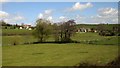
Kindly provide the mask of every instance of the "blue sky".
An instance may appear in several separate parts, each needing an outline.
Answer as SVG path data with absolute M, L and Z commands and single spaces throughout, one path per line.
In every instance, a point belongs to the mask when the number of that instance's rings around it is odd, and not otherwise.
M 9 2 L 119 2 L 119 0 L 2 0 L 0 1 Z
M 18 17 L 22 20 L 16 21 L 13 22 L 13 23 L 22 24 L 20 23 L 30 24 L 34 25 L 36 20 L 36 19 L 41 18 L 43 17 L 52 21 L 52 22 L 56 22 L 70 19 L 77 19 L 74 17 L 78 16 L 77 21 L 78 24 L 82 24 L 80 23 L 86 24 L 86 23 L 90 24 L 94 24 L 103 22 L 108 23 L 116 23 L 118 22 L 108 21 L 108 20 L 112 19 L 111 18 L 110 15 L 113 16 L 112 12 L 116 12 L 118 8 L 118 3 L 116 2 L 89 2 L 91 3 L 85 2 L 5 2 L 7 3 L 2 3 L 2 9 L 1 11 L 6 13 L 10 15 L 9 16 L 9 17 L 3 18 L 8 20 L 6 21 L 11 21 L 10 23 L 12 23 L 11 19 L 10 20 L 11 16 L 13 18 L 17 16 L 20 16 Z M 90 20 L 90 19 L 94 19 L 90 17 L 94 17 L 96 20 L 98 15 L 98 17 L 103 16 L 105 16 L 105 19 L 101 20 L 99 21 L 101 22 L 98 22 Z M 112 13 L 106 13 L 109 15 L 107 15 L 103 12 L 107 12 L 107 11 Z M 114 17 L 116 21 L 117 16 L 115 16 Z M 43 16 L 41 17 L 40 18 L 40 13 Z M 107 20 L 106 17 L 110 19 Z M 15 19 L 17 18 L 14 19 L 16 20 L 19 18 Z M 48 12 L 48 13 L 45 12 L 49 11 Z M 115 15 L 115 13 L 113 14 Z M 45 16 L 47 17 L 44 17 Z

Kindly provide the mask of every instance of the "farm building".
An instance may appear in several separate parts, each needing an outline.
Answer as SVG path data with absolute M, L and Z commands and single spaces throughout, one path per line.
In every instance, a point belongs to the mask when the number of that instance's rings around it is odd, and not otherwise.
M 18 28 L 21 29 L 25 29 L 32 30 L 32 26 L 30 25 L 22 25 Z
M 88 28 L 78 28 L 76 32 L 97 32 L 97 30 L 95 30 Z

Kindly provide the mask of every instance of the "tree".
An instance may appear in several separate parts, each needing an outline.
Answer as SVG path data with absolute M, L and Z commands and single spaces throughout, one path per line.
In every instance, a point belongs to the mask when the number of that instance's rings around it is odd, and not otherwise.
M 115 26 L 114 26 L 112 30 L 117 36 L 120 36 L 120 29 L 119 25 Z
M 34 31 L 34 36 L 37 37 L 39 42 L 43 42 L 47 39 L 45 38 L 48 38 L 51 33 L 51 26 L 49 21 L 43 19 L 39 19 L 35 22 L 37 23 Z
M 75 24 L 74 20 L 70 20 L 68 21 L 64 23 L 63 22 L 63 26 L 64 32 L 63 30 L 64 35 L 63 39 L 61 40 L 67 42 L 71 41 L 71 37 L 75 31 Z
M 0 20 L 0 24 L 1 26 L 5 26 L 6 24 L 7 23 L 2 20 Z
M 59 35 L 60 36 L 59 32 L 59 28 L 58 24 L 54 23 L 53 26 L 53 31 L 54 29 L 53 34 L 55 39 L 55 43 L 56 42 L 60 41 Z
M 59 23 L 55 29 L 57 29 L 55 33 L 57 38 L 55 39 L 60 41 L 63 42 L 70 42 L 71 41 L 71 37 L 75 32 L 75 28 L 76 30 L 75 26 L 76 22 L 75 24 L 74 20 L 70 20 L 66 22 L 62 22 L 60 25 Z
M 100 32 L 107 30 L 106 29 L 104 24 L 100 23 L 99 25 L 98 23 L 97 30 Z
M 107 28 L 108 23 L 107 25 L 103 24 L 99 24 L 97 28 L 99 32 L 99 35 L 104 36 L 114 36 L 116 34 L 111 30 Z

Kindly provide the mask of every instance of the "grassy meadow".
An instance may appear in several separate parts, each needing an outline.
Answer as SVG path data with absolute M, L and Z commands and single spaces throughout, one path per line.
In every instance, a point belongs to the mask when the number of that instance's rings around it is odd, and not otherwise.
M 76 33 L 72 38 L 72 40 L 76 41 L 76 40 L 83 44 L 94 44 L 98 45 L 96 44 L 100 45 L 98 44 L 105 45 L 118 45 L 119 41 L 118 43 L 118 38 L 120 38 L 119 36 L 101 36 L 97 34 L 99 33 L 93 33 L 89 32 L 87 33 Z M 18 46 L 18 44 L 22 44 L 27 43 L 37 42 L 37 38 L 36 38 L 32 35 L 14 35 L 10 36 L 2 36 L 2 39 L 3 45 L 13 45 L 15 42 Z M 54 42 L 54 37 L 53 36 L 49 36 L 49 38 L 45 41 L 50 41 Z
M 2 35 L 6 36 L 7 35 L 11 36 L 12 35 L 31 35 L 33 31 L 31 30 L 21 29 L 23 30 L 17 29 L 2 29 Z
M 71 38 L 74 40 L 76 40 L 80 42 L 81 43 L 60 43 L 62 44 L 56 43 L 48 43 L 34 44 L 30 44 L 28 43 L 36 42 L 37 40 L 34 36 L 30 35 L 18 35 L 6 36 L 2 36 L 2 57 L 3 55 L 2 61 L 3 59 L 2 64 L 4 66 L 74 66 L 79 64 L 80 63 L 86 62 L 92 64 L 96 64 L 102 66 L 115 59 L 118 55 L 118 46 L 117 46 L 119 42 L 118 41 L 119 36 L 101 36 L 97 34 L 99 33 L 93 33 L 87 32 L 89 33 L 77 33 Z M 46 40 L 49 41 L 54 41 L 54 40 L 53 36 L 51 36 Z M 16 46 L 13 46 L 14 43 L 16 43 Z M 19 30 L 24 33 L 25 32 L 23 29 L 23 31 Z M 3 33 L 5 32 L 7 31 L 3 31 Z M 32 31 L 27 31 L 30 32 Z M 25 44 L 26 43 L 28 44 Z
M 74 66 L 80 64 L 78 63 L 87 62 L 92 64 L 96 64 L 102 66 L 115 59 L 118 55 L 118 46 L 114 45 L 116 46 L 96 45 L 98 46 L 94 45 L 82 44 L 76 44 L 72 43 L 70 44 L 36 44 L 26 45 L 10 46 L 3 46 L 3 66 Z

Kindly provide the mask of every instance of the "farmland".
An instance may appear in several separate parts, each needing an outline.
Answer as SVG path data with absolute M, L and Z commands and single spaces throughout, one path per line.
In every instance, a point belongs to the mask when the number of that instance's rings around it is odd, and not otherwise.
M 13 29 L 3 29 L 2 31 L 2 35 L 5 36 L 18 35 L 31 35 L 32 33 L 32 31 L 27 30 L 23 29 L 25 30 Z
M 75 42 L 76 40 L 83 44 L 95 44 L 98 45 L 96 44 L 100 45 L 98 44 L 105 45 L 117 45 L 119 43 L 118 40 L 119 36 L 101 36 L 97 34 L 99 33 L 93 33 L 90 32 L 86 33 L 76 33 L 72 38 Z M 37 40 L 34 36 L 30 35 L 15 35 L 13 36 L 2 36 L 2 39 L 3 45 L 13 45 L 14 41 L 15 42 L 18 44 L 30 43 L 37 42 Z M 54 42 L 54 38 L 55 37 L 51 36 L 45 41 L 49 41 Z M 24 30 L 23 31 L 25 34 Z M 23 34 L 22 32 L 21 34 Z
M 3 66 L 75 66 L 77 64 L 84 62 L 86 62 L 99 65 L 104 65 L 113 60 L 117 57 L 118 53 L 118 46 L 114 45 L 116 46 L 97 45 L 96 47 L 96 45 L 80 44 L 74 44 L 70 43 L 72 44 L 38 44 L 26 45 L 10 46 L 3 46 Z
M 30 35 L 20 35 L 6 36 L 2 36 L 2 40 L 3 46 L 2 45 L 3 53 L 2 51 L 3 55 L 2 53 L 3 59 L 2 58 L 3 62 L 2 61 L 3 66 L 74 66 L 80 63 L 86 62 L 88 63 L 100 65 L 104 65 L 113 60 L 118 56 L 118 36 L 101 36 L 96 33 L 86 32 L 88 33 L 77 33 L 71 38 L 74 40 L 76 40 L 80 42 L 78 43 L 60 43 L 62 44 L 56 43 L 50 43 L 32 44 L 32 43 L 37 41 L 37 40 L 34 36 Z M 51 36 L 45 41 L 54 41 L 53 36 Z M 16 42 L 16 46 L 13 46 L 14 42 Z M 26 43 L 28 44 L 25 44 Z M 73 62 L 70 62 L 71 61 Z
M 1 41 L 0 54 L 1 54 L 0 58 L 2 59 L 2 64 L 0 61 L 1 66 L 6 67 L 26 67 L 34 68 L 38 67 L 39 68 L 49 66 L 55 67 L 57 68 L 57 66 L 62 67 L 69 68 L 78 68 L 82 66 L 88 67 L 95 66 L 100 66 L 104 67 L 109 66 L 116 66 L 120 65 L 120 56 L 119 52 L 120 42 L 119 43 L 120 35 L 120 25 L 118 19 L 118 7 L 119 3 L 117 2 L 99 2 L 101 3 L 95 2 L 48 2 L 10 2 L 4 1 L 8 3 L 6 3 L 2 4 L 4 9 L 0 11 L 0 21 L 1 35 L 0 33 Z

